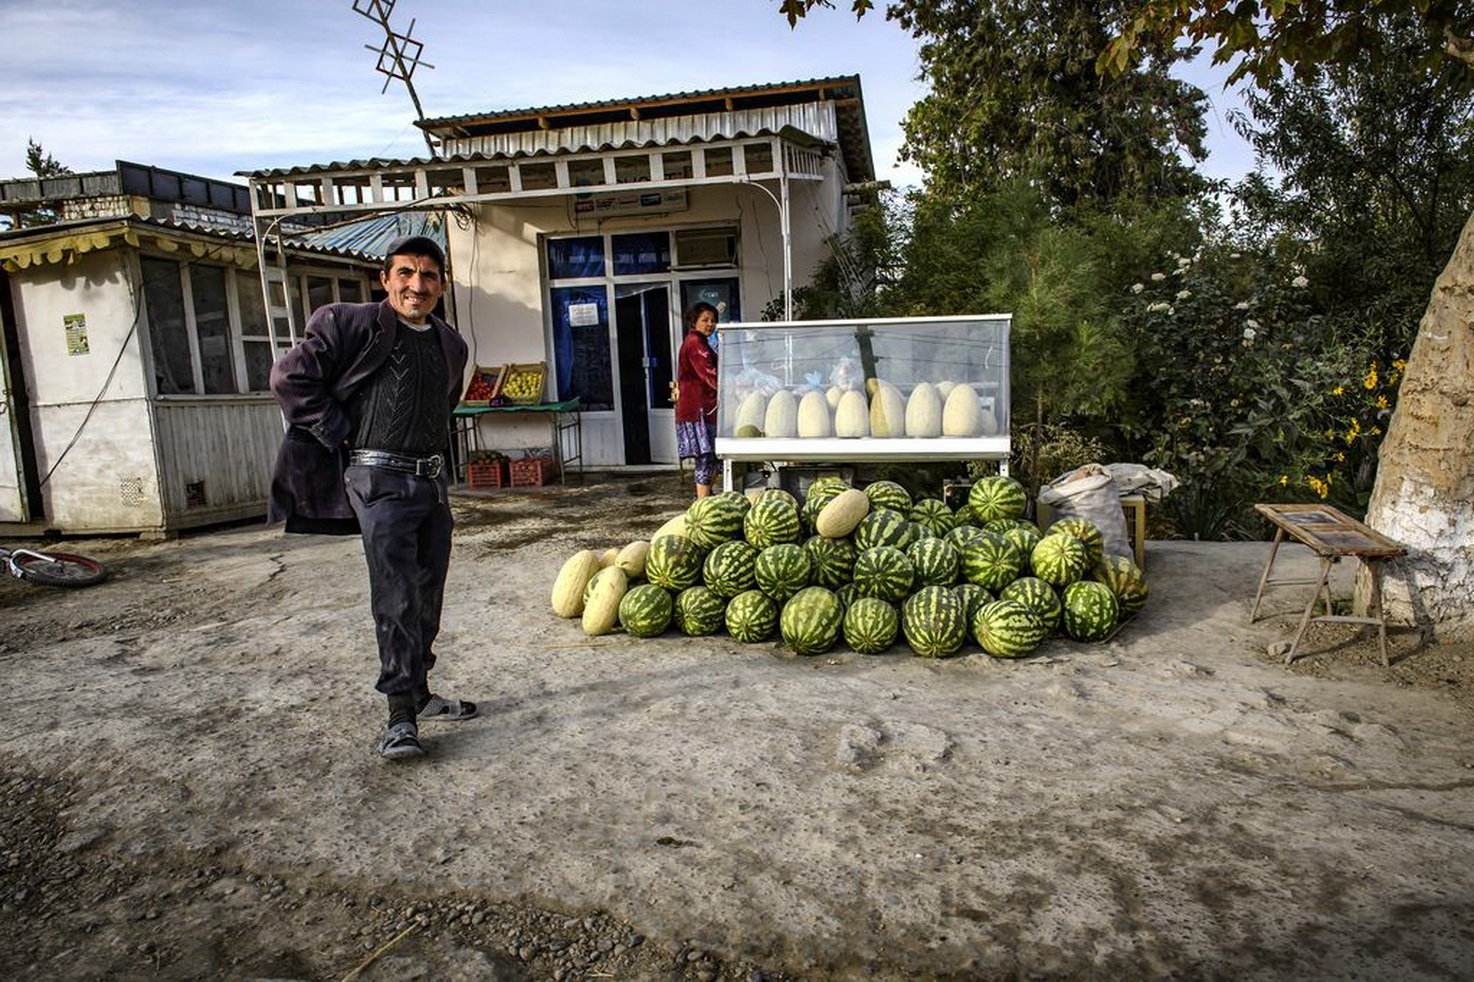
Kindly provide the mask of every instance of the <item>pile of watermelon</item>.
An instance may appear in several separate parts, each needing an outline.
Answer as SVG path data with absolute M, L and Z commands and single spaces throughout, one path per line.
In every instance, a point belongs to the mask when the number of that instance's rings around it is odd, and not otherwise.
M 819 654 L 843 642 L 857 652 L 878 655 L 902 641 L 919 657 L 945 657 L 960 653 L 971 642 L 998 659 L 1026 656 L 1056 632 L 1082 643 L 1104 641 L 1145 605 L 1149 591 L 1143 574 L 1131 559 L 1104 554 L 1101 530 L 1082 518 L 1057 521 L 1045 532 L 1024 518 L 1028 504 L 1023 486 L 1008 477 L 985 477 L 972 486 L 967 502 L 954 511 L 934 498 L 917 501 L 897 482 L 879 481 L 857 490 L 836 477 L 816 480 L 802 502 L 783 490 L 769 489 L 750 497 L 730 492 L 701 499 L 644 541 L 604 553 L 580 552 L 566 562 L 553 589 L 553 609 L 562 617 L 582 616 L 584 631 L 597 636 L 620 628 L 633 637 L 654 637 L 672 629 L 689 636 L 708 636 L 724 630 L 735 640 L 754 644 L 778 637 L 797 654 Z

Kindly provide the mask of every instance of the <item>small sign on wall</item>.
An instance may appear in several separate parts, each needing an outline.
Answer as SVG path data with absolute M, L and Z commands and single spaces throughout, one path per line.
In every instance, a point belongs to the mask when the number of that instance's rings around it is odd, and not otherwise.
M 597 303 L 571 303 L 567 308 L 570 327 L 582 327 L 597 326 L 599 322 L 599 311 Z
M 67 352 L 69 356 L 90 354 L 90 350 L 84 314 L 64 315 L 63 320 L 66 340 Z

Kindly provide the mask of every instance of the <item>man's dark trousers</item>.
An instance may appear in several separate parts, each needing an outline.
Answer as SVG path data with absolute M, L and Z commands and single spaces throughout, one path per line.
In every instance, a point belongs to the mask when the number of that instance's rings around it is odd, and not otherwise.
M 349 465 L 344 476 L 350 503 L 359 520 L 370 582 L 371 600 L 382 670 L 376 688 L 385 695 L 428 694 L 427 674 L 434 665 L 433 643 L 439 631 L 444 586 L 451 549 L 452 518 L 448 502 L 448 478 L 444 473 L 433 479 L 378 467 Z

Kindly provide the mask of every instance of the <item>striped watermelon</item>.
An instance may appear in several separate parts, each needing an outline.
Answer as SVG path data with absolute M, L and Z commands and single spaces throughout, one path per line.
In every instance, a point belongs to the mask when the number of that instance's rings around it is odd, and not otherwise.
M 750 508 L 744 520 L 744 535 L 747 542 L 760 550 L 773 545 L 797 542 L 800 536 L 800 522 L 797 509 L 779 497 L 770 497 L 771 491 Z
M 741 513 L 745 516 L 751 506 L 752 502 L 746 495 L 738 491 L 733 490 L 722 492 L 715 497 L 726 499 L 741 511 Z
M 1031 568 L 1030 562 L 1033 549 L 1042 538 L 1042 533 L 1031 523 L 1022 522 L 1002 534 L 1004 539 L 1013 545 L 1019 550 L 1023 558 L 1022 570 L 1027 571 Z
M 807 493 L 810 495 L 819 493 L 827 496 L 826 502 L 850 487 L 849 483 L 843 478 L 836 475 L 825 475 L 812 480 Z
M 619 604 L 619 622 L 626 632 L 634 637 L 649 638 L 662 634 L 670 624 L 674 613 L 674 603 L 671 593 L 659 586 L 647 583 L 630 589 L 624 595 Z
M 741 535 L 745 511 L 746 499 L 740 496 L 733 497 L 723 494 L 698 498 L 686 511 L 686 534 L 697 546 L 708 550 L 723 542 L 738 539 Z
M 701 575 L 704 552 L 684 536 L 668 535 L 656 538 L 652 543 L 646 559 L 645 576 L 650 583 L 674 592 L 678 592 L 696 584 Z
M 1050 633 L 1059 627 L 1062 615 L 1063 607 L 1058 594 L 1052 586 L 1037 577 L 1021 577 L 1003 589 L 999 595 L 999 599 L 1018 602 L 1029 608 L 1040 620 Z
M 750 590 L 735 597 L 726 605 L 725 622 L 728 633 L 733 639 L 745 643 L 754 643 L 764 641 L 771 637 L 777 627 L 779 613 L 777 605 L 768 597 L 758 590 Z
M 1030 609 L 1017 601 L 1000 600 L 981 606 L 973 623 L 973 635 L 985 652 L 993 657 L 1012 658 L 1031 654 L 1046 637 L 1050 631 Z
M 790 506 L 797 512 L 800 507 L 799 501 L 789 492 L 780 488 L 768 488 L 763 491 L 759 497 L 759 503 L 763 500 L 773 500 L 780 501 Z
M 945 657 L 956 653 L 966 640 L 967 630 L 962 602 L 952 590 L 941 586 L 927 586 L 919 590 L 904 602 L 902 609 L 902 627 L 906 638 L 914 653 L 923 657 Z
M 853 535 L 856 546 L 861 551 L 882 546 L 892 546 L 904 549 L 916 541 L 916 532 L 907 519 L 897 512 L 888 509 L 880 508 L 869 513 L 860 523 Z
M 1140 611 L 1146 604 L 1150 592 L 1141 569 L 1129 558 L 1111 555 L 1103 558 L 1094 568 L 1093 578 L 1107 586 L 1116 597 L 1120 608 L 1120 616 L 1123 620 Z
M 815 534 L 803 544 L 813 563 L 813 584 L 835 589 L 852 581 L 853 570 L 858 551 L 850 539 L 829 539 Z
M 1015 547 L 1000 536 L 985 532 L 983 538 L 965 547 L 961 552 L 961 574 L 966 580 L 996 592 L 1018 577 L 1022 564 L 1022 556 Z
M 705 585 L 722 598 L 729 599 L 756 586 L 755 565 L 760 552 L 744 541 L 730 541 L 718 545 L 707 557 L 703 566 L 703 578 Z
M 834 591 L 837 598 L 844 609 L 848 610 L 861 596 L 856 590 L 855 585 L 851 582 L 841 586 Z
M 780 630 L 784 642 L 798 654 L 806 655 L 822 653 L 832 647 L 838 639 L 843 619 L 843 609 L 839 601 L 831 591 L 821 587 L 806 587 L 791 597 L 783 607 L 780 619 Z
M 855 563 L 853 582 L 857 593 L 862 596 L 872 596 L 894 603 L 900 603 L 911 592 L 915 577 L 914 567 L 905 553 L 896 547 L 882 546 L 861 551 Z
M 976 516 L 969 503 L 965 502 L 958 507 L 954 513 L 954 527 L 979 527 L 983 524 Z
M 803 547 L 793 544 L 780 544 L 762 550 L 757 557 L 755 568 L 756 584 L 761 591 L 781 604 L 808 585 L 811 581 L 813 572 L 811 559 Z
M 1115 630 L 1119 616 L 1119 606 L 1115 596 L 1108 587 L 1101 583 L 1092 581 L 1081 581 L 1068 585 L 1063 594 L 1063 623 L 1067 634 L 1075 640 L 1088 642 L 1103 641 Z
M 1089 555 L 1089 565 L 1093 566 L 1103 558 L 1103 536 L 1099 527 L 1087 519 L 1075 517 L 1058 520 L 1049 527 L 1049 534 L 1066 533 L 1074 536 L 1086 545 Z
M 959 525 L 944 537 L 946 541 L 961 551 L 969 544 L 981 541 L 985 536 L 983 530 L 975 526 L 969 525 Z
M 1035 547 L 1030 558 L 1030 566 L 1036 576 L 1052 586 L 1062 588 L 1082 578 L 1089 568 L 1089 552 L 1084 543 L 1072 535 L 1065 533 L 1051 533 L 1043 537 Z
M 912 498 L 905 488 L 896 482 L 883 480 L 871 483 L 864 490 L 873 508 L 887 508 L 902 514 L 908 513 L 912 506 Z
M 907 556 L 914 568 L 917 586 L 950 586 L 956 583 L 960 572 L 960 557 L 956 548 L 941 539 L 929 538 L 916 543 L 907 550 Z
M 894 642 L 899 631 L 899 616 L 894 606 L 882 600 L 872 597 L 859 597 L 846 608 L 843 624 L 843 631 L 846 642 L 853 650 L 865 654 L 876 654 L 886 651 Z
M 908 515 L 909 520 L 922 526 L 938 537 L 943 537 L 956 526 L 956 518 L 943 502 L 935 499 L 923 499 L 914 505 Z
M 970 489 L 968 502 L 976 518 L 984 523 L 1003 518 L 1023 518 L 1027 508 L 1027 499 L 1023 486 L 1018 482 L 1005 476 L 990 476 L 978 480 Z
M 987 603 L 993 602 L 995 596 L 986 589 L 973 583 L 960 583 L 952 588 L 963 605 L 965 623 L 971 625 L 979 608 Z
M 716 633 L 723 625 L 727 603 L 722 597 L 706 587 L 698 585 L 681 591 L 674 600 L 673 621 L 677 629 L 687 636 L 704 636 Z

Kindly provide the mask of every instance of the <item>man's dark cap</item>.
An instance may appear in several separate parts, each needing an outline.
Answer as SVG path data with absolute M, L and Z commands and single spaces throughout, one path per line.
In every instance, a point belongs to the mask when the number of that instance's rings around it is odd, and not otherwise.
M 434 259 L 444 275 L 445 268 L 445 257 L 442 248 L 431 238 L 421 235 L 401 236 L 388 245 L 384 259 L 384 270 L 389 271 L 392 257 L 398 255 L 428 256 Z

